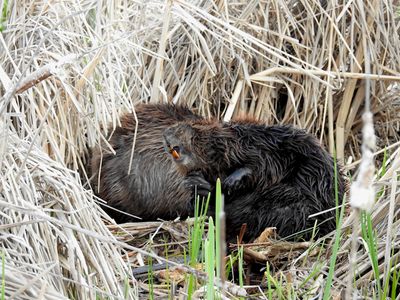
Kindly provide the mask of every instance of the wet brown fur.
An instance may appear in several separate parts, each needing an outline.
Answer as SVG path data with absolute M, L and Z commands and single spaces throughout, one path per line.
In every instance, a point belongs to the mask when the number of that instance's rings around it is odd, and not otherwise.
M 108 138 L 109 142 L 116 153 L 115 155 L 104 145 L 93 149 L 91 164 L 93 178 L 92 182 L 95 193 L 112 207 L 141 218 L 142 220 L 173 219 L 179 216 L 186 217 L 194 211 L 192 205 L 194 197 L 192 185 L 198 178 L 194 177 L 189 178 L 178 172 L 176 164 L 169 159 L 168 154 L 164 151 L 163 134 L 164 130 L 181 121 L 188 120 L 197 120 L 202 118 L 185 108 L 168 105 L 157 105 L 143 104 L 135 107 L 138 120 L 138 127 L 131 171 L 128 176 L 128 171 L 136 123 L 133 114 L 129 113 L 121 116 L 121 126 L 116 128 L 113 133 L 110 125 L 109 130 L 111 134 Z M 119 222 L 125 222 L 133 218 L 106 208 L 106 211 Z

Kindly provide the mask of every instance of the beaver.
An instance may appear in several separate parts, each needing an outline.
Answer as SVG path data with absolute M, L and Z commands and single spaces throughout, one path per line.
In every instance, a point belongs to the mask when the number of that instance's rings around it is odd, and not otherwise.
M 108 132 L 111 132 L 107 138 L 115 153 L 114 155 L 104 144 L 92 150 L 91 164 L 92 184 L 95 194 L 107 202 L 108 206 L 116 209 L 103 208 L 119 223 L 134 220 L 133 216 L 139 217 L 142 221 L 161 219 L 171 220 L 177 217 L 186 217 L 194 212 L 195 186 L 197 189 L 196 193 L 203 196 L 207 195 L 211 187 L 200 173 L 193 172 L 184 176 L 178 171 L 175 163 L 171 161 L 164 151 L 164 144 L 163 133 L 166 128 L 170 127 L 178 122 L 192 120 L 199 120 L 203 118 L 184 107 L 161 104 L 140 104 L 134 107 L 138 121 L 138 126 L 131 170 L 129 175 L 128 171 L 135 131 L 135 119 L 133 113 L 127 113 L 121 117 L 121 125 L 113 131 L 111 125 Z
M 266 227 L 277 227 L 278 236 L 286 237 L 313 227 L 316 220 L 321 225 L 317 234 L 322 235 L 332 231 L 335 226 L 334 210 L 336 194 L 340 202 L 344 194 L 344 180 L 339 169 L 335 177 L 334 160 L 327 151 L 323 149 L 317 139 L 305 131 L 289 125 L 278 125 L 270 126 L 248 119 L 226 123 L 222 123 L 215 120 L 193 120 L 175 125 L 164 132 L 165 147 L 182 174 L 189 174 L 194 170 L 201 171 L 206 181 L 213 182 L 219 177 L 222 181 L 222 189 L 225 195 L 226 226 L 228 239 L 234 239 L 243 223 L 247 223 L 244 240 L 254 240 Z M 332 209 L 311 219 L 307 216 L 329 209 Z M 303 237 L 310 238 L 310 230 Z

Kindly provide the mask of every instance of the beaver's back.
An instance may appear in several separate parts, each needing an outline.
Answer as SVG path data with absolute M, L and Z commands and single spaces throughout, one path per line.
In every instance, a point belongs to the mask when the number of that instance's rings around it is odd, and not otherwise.
M 286 236 L 313 226 L 316 219 L 319 224 L 325 222 L 320 228 L 319 234 L 325 234 L 334 229 L 335 221 L 333 210 L 311 219 L 307 216 L 331 209 L 336 205 L 335 195 L 335 185 L 337 185 L 337 195 L 340 202 L 343 198 L 345 187 L 343 175 L 338 167 L 335 173 L 335 163 L 330 154 L 323 148 L 315 137 L 303 130 L 289 125 L 279 125 L 269 126 L 253 123 L 233 122 L 226 125 L 229 129 L 234 131 L 240 146 L 234 149 L 240 149 L 240 153 L 234 156 L 243 158 L 243 165 L 251 169 L 255 174 L 252 178 L 253 182 L 247 184 L 249 189 L 231 197 L 227 210 L 227 215 L 235 228 L 241 226 L 239 213 L 247 212 L 255 217 L 250 220 L 241 220 L 248 223 L 248 237 L 254 238 L 267 226 L 277 226 L 279 235 Z

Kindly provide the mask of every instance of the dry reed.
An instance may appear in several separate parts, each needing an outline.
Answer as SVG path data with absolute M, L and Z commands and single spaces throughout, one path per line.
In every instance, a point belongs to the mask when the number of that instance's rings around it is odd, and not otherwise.
M 378 241 L 380 258 L 387 255 L 388 244 L 398 250 L 392 256 L 392 261 L 399 257 L 400 238 L 398 172 L 400 165 L 399 137 L 400 113 L 399 86 L 400 76 L 399 3 L 395 1 L 240 0 L 232 2 L 219 0 L 117 1 L 75 0 L 65 1 L 3 0 L 1 4 L 0 67 L 0 124 L 2 129 L 0 143 L 0 238 L 5 261 L 6 295 L 24 299 L 42 295 L 46 299 L 69 297 L 93 299 L 97 296 L 125 297 L 126 279 L 132 287 L 127 292 L 133 298 L 138 296 L 138 289 L 122 250 L 100 218 L 107 218 L 94 201 L 91 192 L 84 189 L 76 170 L 85 168 L 87 148 L 97 145 L 104 136 L 103 127 L 110 122 L 117 127 L 121 111 L 133 111 L 135 102 L 158 101 L 186 104 L 206 116 L 215 115 L 225 120 L 248 114 L 269 124 L 288 123 L 305 128 L 318 136 L 323 144 L 345 164 L 349 161 L 348 169 L 354 170 L 360 157 L 361 123 L 366 88 L 364 79 L 371 79 L 371 104 L 378 144 L 378 161 L 382 166 L 382 148 L 388 147 L 389 158 L 385 163 L 386 172 L 374 182 L 382 190 L 372 215 Z M 347 274 L 350 237 L 345 231 L 334 281 L 335 289 L 341 290 Z M 367 280 L 372 274 L 370 262 L 365 260 L 366 254 L 359 253 L 355 261 L 356 289 L 369 289 Z M 368 48 L 371 61 L 371 74 L 364 73 L 364 56 L 363 37 Z M 312 290 L 316 293 L 320 292 L 321 278 L 316 278 Z M 103 238 L 83 234 L 78 228 L 90 230 Z M 388 269 L 387 259 L 379 266 Z M 345 226 L 351 225 L 351 219 L 346 219 Z

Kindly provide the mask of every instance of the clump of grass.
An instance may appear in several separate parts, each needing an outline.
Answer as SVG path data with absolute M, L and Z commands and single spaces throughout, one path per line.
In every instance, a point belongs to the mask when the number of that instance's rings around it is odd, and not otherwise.
M 400 50 L 398 4 L 390 1 L 293 1 L 279 0 L 257 1 L 160 1 L 135 2 L 124 0 L 109 4 L 91 0 L 54 1 L 43 4 L 30 0 L 5 0 L 1 2 L 0 81 L 0 201 L 1 245 L 5 254 L 6 298 L 38 274 L 43 275 L 39 281 L 49 287 L 47 292 L 60 298 L 73 295 L 77 298 L 91 298 L 126 294 L 124 280 L 128 280 L 132 286 L 128 293 L 133 297 L 139 296 L 136 281 L 129 275 L 130 265 L 121 258 L 121 248 L 112 246 L 114 240 L 100 218 L 108 219 L 95 204 L 90 193 L 82 189 L 82 183 L 75 171 L 85 169 L 87 148 L 98 144 L 104 137 L 102 128 L 110 122 L 117 127 L 121 112 L 134 109 L 134 103 L 150 100 L 186 104 L 205 116 L 216 115 L 225 121 L 245 114 L 269 124 L 290 123 L 314 133 L 331 152 L 336 148 L 338 158 L 351 173 L 359 165 L 361 119 L 364 97 L 368 90 L 363 79 L 371 79 L 371 105 L 378 141 L 377 161 L 383 166 L 380 177 L 373 180 L 380 190 L 365 236 L 367 248 L 357 243 L 359 252 L 355 264 L 353 282 L 356 293 L 371 296 L 372 284 L 365 284 L 367 278 L 386 278 L 381 285 L 381 294 L 389 296 L 388 280 L 392 281 L 391 298 L 396 290 L 398 260 L 399 223 L 398 198 L 399 139 L 398 135 L 400 104 L 398 100 L 400 67 L 398 63 Z M 321 293 L 323 288 L 319 281 L 329 264 L 322 253 L 317 260 L 310 255 L 323 242 L 317 241 L 307 253 L 305 265 L 289 264 L 300 294 L 308 287 L 311 294 Z M 335 250 L 337 257 L 333 273 L 331 294 L 341 289 L 349 268 L 350 219 L 344 214 L 339 243 L 325 244 L 321 252 Z M 363 64 L 366 60 L 364 49 L 370 49 L 371 72 L 363 71 Z M 81 230 L 88 230 L 95 234 L 88 238 Z M 38 284 L 32 284 L 29 291 L 39 291 Z M 49 272 L 44 266 L 58 262 Z M 390 258 L 385 261 L 381 259 L 389 250 Z
M 207 291 L 207 299 L 214 299 L 215 293 L 220 287 L 215 285 L 216 282 L 223 280 L 221 274 L 226 271 L 225 269 L 221 270 L 221 266 L 225 266 L 224 261 L 225 253 L 221 253 L 221 244 L 226 242 L 221 240 L 221 236 L 225 236 L 220 231 L 225 230 L 221 225 L 221 221 L 219 217 L 223 208 L 222 201 L 221 183 L 219 178 L 216 183 L 215 202 L 215 214 L 216 218 L 215 225 L 212 217 L 206 217 L 208 211 L 208 207 L 210 199 L 210 194 L 206 202 L 202 202 L 201 210 L 199 210 L 199 201 L 196 201 L 195 215 L 195 219 L 192 232 L 192 238 L 189 242 L 189 250 L 191 254 L 191 266 L 193 267 L 197 262 L 202 262 L 204 268 L 203 270 L 207 277 L 208 278 L 206 291 Z M 195 277 L 190 275 L 188 286 L 188 296 L 190 300 L 194 292 L 195 284 Z M 207 231 L 205 225 L 208 218 L 208 226 Z M 202 261 L 198 260 L 198 256 L 202 258 Z M 202 239 L 206 236 L 205 240 Z
M 7 283 L 4 291 L 6 300 L 12 296 L 37 295 L 42 294 L 51 297 L 57 295 L 61 300 L 71 295 L 93 298 L 96 293 L 104 297 L 124 297 L 123 278 L 128 277 L 133 284 L 135 281 L 130 274 L 130 270 L 122 258 L 124 250 L 115 245 L 116 239 L 107 228 L 103 220 L 110 219 L 95 202 L 91 193 L 83 188 L 77 173 L 54 161 L 40 149 L 20 137 L 8 128 L 8 132 L 4 130 L 0 143 L 6 147 L 1 154 L 1 189 L 0 198 L 2 235 L 1 246 L 3 253 L 3 264 L 2 281 Z M 134 290 L 130 290 L 128 296 L 134 295 Z M 99 270 L 107 270 L 106 274 Z M 41 290 L 44 285 L 47 289 Z
M 190 257 L 188 264 L 192 267 L 198 269 L 201 265 L 201 276 L 192 273 L 186 277 L 185 286 L 188 299 L 196 298 L 202 295 L 208 299 L 218 299 L 224 294 L 230 294 L 230 290 L 236 290 L 233 294 L 241 295 L 245 294 L 244 290 L 238 290 L 233 283 L 226 284 L 224 276 L 229 267 L 229 263 L 225 265 L 225 254 L 221 245 L 226 242 L 217 239 L 221 236 L 224 236 L 223 232 L 223 221 L 219 220 L 214 223 L 213 217 L 207 217 L 210 196 L 202 201 L 197 197 L 195 204 L 195 211 L 193 221 L 189 223 L 190 238 L 188 242 Z M 221 216 L 222 205 L 223 200 L 221 190 L 221 183 L 219 179 L 216 184 L 215 209 L 215 216 Z M 239 258 L 239 267 L 243 274 L 243 249 Z M 241 287 L 243 283 L 242 275 L 240 275 L 241 281 Z M 168 297 L 174 297 L 175 295 L 168 294 Z M 218 274 L 225 274 L 222 276 Z
M 203 237 L 205 232 L 206 220 L 206 215 L 210 198 L 209 196 L 206 201 L 200 201 L 200 197 L 197 197 L 195 205 L 194 220 L 193 227 L 191 230 L 191 237 L 189 241 L 189 246 L 190 260 L 189 265 L 192 267 L 196 267 L 197 264 L 202 262 L 200 258 L 204 258 L 204 255 L 200 255 L 203 248 Z M 196 287 L 196 277 L 192 273 L 189 277 L 189 282 L 187 286 L 187 292 L 189 296 L 191 300 L 191 296 L 194 292 Z

